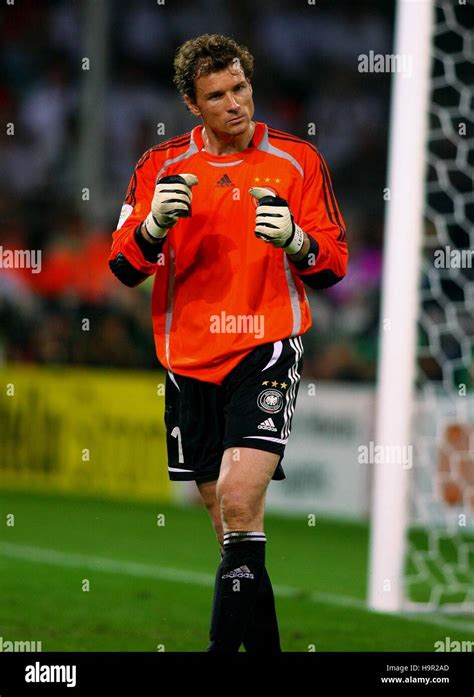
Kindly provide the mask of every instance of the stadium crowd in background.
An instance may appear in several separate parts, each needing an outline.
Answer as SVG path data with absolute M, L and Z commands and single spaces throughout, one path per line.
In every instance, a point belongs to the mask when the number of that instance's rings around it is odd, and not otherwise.
M 109 16 L 105 154 L 107 186 L 103 220 L 92 225 L 85 215 L 77 173 L 83 46 L 82 3 L 72 0 L 41 2 L 26 0 L 5 10 L 0 28 L 0 112 L 2 123 L 14 123 L 14 134 L 1 130 L 0 207 L 3 249 L 42 250 L 42 273 L 33 274 L 30 269 L 0 269 L 0 360 L 153 368 L 157 366 L 149 322 L 150 282 L 133 292 L 115 283 L 106 262 L 131 169 L 142 152 L 152 144 L 191 129 L 196 123 L 178 100 L 169 70 L 176 46 L 191 36 L 214 31 L 229 34 L 249 47 L 258 60 L 254 83 L 259 98 L 256 119 L 314 142 L 323 153 L 330 167 L 337 196 L 343 206 L 352 254 L 345 283 L 316 293 L 313 328 L 305 335 L 305 377 L 324 380 L 374 381 L 375 375 L 381 271 L 381 255 L 390 75 L 358 73 L 358 56 L 368 44 L 380 53 L 390 52 L 392 17 L 381 4 L 367 1 L 315 9 L 309 20 L 291 1 L 209 2 L 208 13 L 189 0 L 161 8 L 144 0 L 132 3 L 114 0 L 114 14 Z M 156 136 L 156 122 L 165 124 L 165 135 Z M 90 319 L 90 331 L 83 331 L 82 318 Z

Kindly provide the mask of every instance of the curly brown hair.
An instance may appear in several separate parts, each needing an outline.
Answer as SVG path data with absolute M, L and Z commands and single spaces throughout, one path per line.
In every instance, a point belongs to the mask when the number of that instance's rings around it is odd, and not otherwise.
M 234 61 L 238 59 L 247 79 L 250 80 L 253 74 L 254 57 L 250 53 L 247 47 L 236 43 L 233 39 L 219 34 L 205 34 L 193 39 L 188 40 L 178 48 L 174 61 L 174 82 L 182 97 L 187 96 L 195 101 L 196 97 L 195 84 L 194 80 L 198 77 L 225 69 Z

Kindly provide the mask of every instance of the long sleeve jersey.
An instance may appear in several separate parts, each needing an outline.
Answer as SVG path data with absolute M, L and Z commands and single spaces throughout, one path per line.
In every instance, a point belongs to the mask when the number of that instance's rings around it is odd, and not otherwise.
M 321 154 L 311 143 L 257 122 L 252 141 L 247 149 L 234 154 L 216 156 L 203 150 L 202 124 L 185 134 L 151 148 L 139 160 L 130 181 L 117 228 L 114 233 L 109 265 L 114 274 L 126 285 L 135 286 L 153 274 L 152 314 L 155 343 L 159 361 L 168 371 L 219 385 L 235 366 L 258 345 L 301 335 L 311 326 L 311 315 L 304 283 L 313 288 L 326 288 L 340 281 L 346 273 L 348 254 L 344 222 L 336 200 L 327 166 Z M 255 237 L 256 202 L 247 190 L 256 186 L 267 187 L 286 200 L 296 222 L 310 237 L 310 252 L 304 260 L 294 263 L 283 250 Z M 141 235 L 140 226 L 149 213 L 156 183 L 160 177 L 182 173 L 194 173 L 200 182 L 192 188 L 192 216 L 180 219 L 163 241 L 157 244 L 147 242 Z

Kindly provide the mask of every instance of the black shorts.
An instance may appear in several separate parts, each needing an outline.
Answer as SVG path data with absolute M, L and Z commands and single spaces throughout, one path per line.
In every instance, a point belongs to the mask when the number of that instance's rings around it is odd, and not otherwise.
M 277 480 L 286 479 L 281 463 L 289 436 L 299 385 L 303 361 L 303 348 L 300 336 L 258 346 L 234 368 L 221 385 L 217 385 L 178 375 L 168 371 L 166 378 L 165 405 L 165 422 L 167 434 L 168 468 L 170 480 L 179 481 L 194 480 L 198 483 L 217 480 L 218 476 L 224 450 L 228 448 L 248 447 L 279 454 L 280 458 L 272 479 Z

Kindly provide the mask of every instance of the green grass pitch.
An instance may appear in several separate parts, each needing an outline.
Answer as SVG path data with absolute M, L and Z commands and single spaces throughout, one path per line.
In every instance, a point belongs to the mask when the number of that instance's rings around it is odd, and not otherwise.
M 205 507 L 130 503 L 6 492 L 1 495 L 0 571 L 2 594 L 0 613 L 0 635 L 4 641 L 42 641 L 42 651 L 205 651 L 207 647 L 214 575 L 220 559 L 217 543 Z M 449 636 L 451 641 L 471 641 L 474 636 L 472 618 L 432 616 L 392 616 L 371 612 L 365 607 L 368 530 L 367 525 L 318 519 L 314 527 L 308 526 L 307 516 L 287 517 L 266 514 L 267 567 L 275 588 L 283 651 L 434 651 L 434 643 Z M 8 514 L 14 514 L 14 526 L 6 525 Z M 157 524 L 159 514 L 164 515 L 164 525 Z

